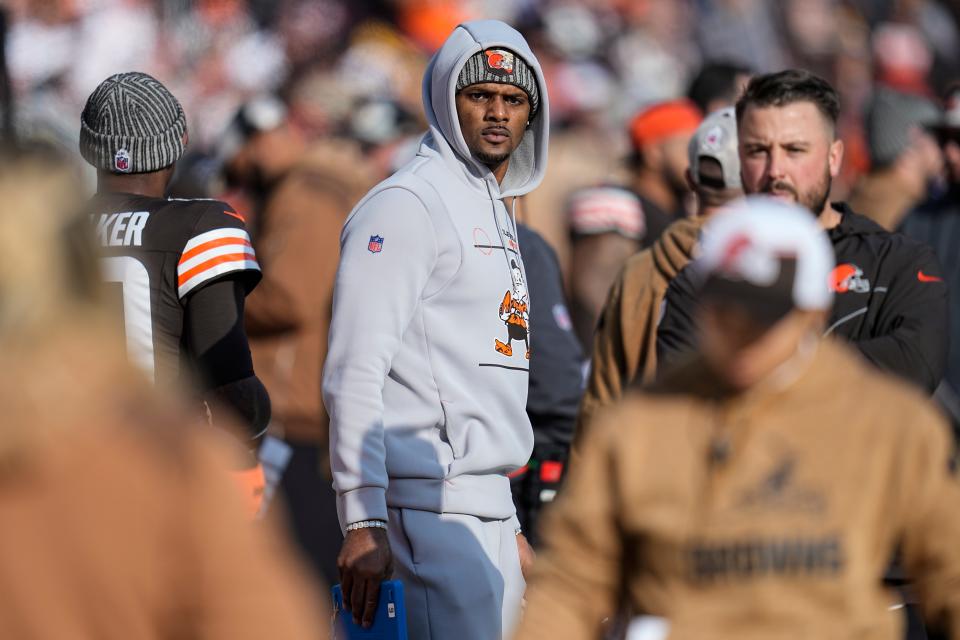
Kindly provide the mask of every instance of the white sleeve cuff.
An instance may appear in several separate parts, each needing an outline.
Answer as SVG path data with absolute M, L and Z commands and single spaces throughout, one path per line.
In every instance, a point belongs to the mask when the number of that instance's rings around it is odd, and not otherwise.
M 338 496 L 338 511 L 341 528 L 344 529 L 348 524 L 366 520 L 377 520 L 388 521 L 388 517 L 385 496 L 385 489 L 381 487 L 363 487 L 345 492 Z

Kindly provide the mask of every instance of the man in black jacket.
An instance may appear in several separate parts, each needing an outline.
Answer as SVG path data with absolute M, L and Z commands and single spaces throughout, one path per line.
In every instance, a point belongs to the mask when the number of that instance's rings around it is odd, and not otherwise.
M 941 122 L 934 129 L 938 137 L 945 162 L 947 189 L 926 202 L 908 215 L 898 230 L 907 236 L 928 244 L 933 248 L 944 269 L 944 275 L 949 291 L 949 311 L 951 340 L 944 382 L 937 391 L 936 397 L 951 415 L 960 442 L 960 250 L 960 146 L 960 85 L 949 92 L 946 101 L 947 110 Z
M 568 312 L 559 264 L 555 252 L 539 234 L 523 224 L 516 226 L 524 260 L 531 299 L 529 326 L 531 346 L 530 375 L 526 410 L 534 430 L 534 447 L 530 463 L 511 478 L 514 499 L 521 524 L 531 544 L 536 545 L 539 537 L 536 525 L 542 507 L 553 500 L 563 478 L 574 432 L 577 412 L 583 390 L 583 355 Z
M 853 342 L 869 361 L 933 392 L 944 374 L 948 342 L 947 319 L 947 295 L 939 263 L 929 246 L 887 231 L 842 203 L 828 203 L 832 178 L 839 174 L 844 146 L 834 131 L 839 110 L 838 94 L 827 82 L 805 71 L 791 70 L 755 77 L 737 104 L 741 172 L 745 193 L 764 193 L 802 204 L 816 215 L 833 243 L 837 264 L 828 284 L 837 295 L 826 333 L 835 334 Z M 696 339 L 692 321 L 696 304 L 694 274 L 688 267 L 673 282 L 667 292 L 664 313 L 658 329 L 657 348 L 661 371 L 695 347 Z M 855 381 L 850 389 L 837 392 L 855 392 Z

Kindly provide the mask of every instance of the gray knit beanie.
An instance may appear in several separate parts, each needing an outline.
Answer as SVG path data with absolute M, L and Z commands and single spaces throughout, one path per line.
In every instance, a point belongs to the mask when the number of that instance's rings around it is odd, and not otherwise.
M 174 164 L 184 152 L 185 114 L 179 102 L 162 83 L 145 73 L 128 72 L 114 75 L 102 82 L 89 97 L 81 115 L 80 150 L 85 160 L 99 169 L 116 173 L 145 173 L 159 170 Z
M 470 85 L 489 82 L 514 85 L 527 93 L 530 100 L 530 114 L 531 120 L 537 112 L 539 105 L 539 93 L 536 78 L 534 72 L 526 62 L 512 51 L 501 48 L 493 48 L 478 52 L 468 59 L 459 75 L 456 87 L 457 92 Z
M 930 101 L 922 97 L 898 92 L 887 89 L 878 89 L 867 105 L 865 125 L 871 163 L 876 169 L 891 165 L 908 147 L 910 143 L 909 131 L 911 127 L 930 127 L 938 123 L 941 118 L 940 110 Z

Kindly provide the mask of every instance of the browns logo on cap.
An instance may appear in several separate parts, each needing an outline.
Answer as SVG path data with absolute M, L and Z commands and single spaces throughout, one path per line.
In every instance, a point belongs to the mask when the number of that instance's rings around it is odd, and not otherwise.
M 514 68 L 514 54 L 508 51 L 500 49 L 489 49 L 484 52 L 488 69 L 492 72 L 499 75 L 512 75 Z

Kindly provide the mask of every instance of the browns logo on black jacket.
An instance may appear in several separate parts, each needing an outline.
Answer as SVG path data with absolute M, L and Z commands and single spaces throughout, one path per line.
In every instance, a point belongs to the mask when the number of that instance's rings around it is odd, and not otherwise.
M 828 231 L 835 250 L 837 266 L 826 286 L 834 288 L 835 299 L 826 334 L 839 336 L 853 343 L 866 358 L 878 366 L 909 380 L 932 392 L 940 382 L 945 370 L 948 346 L 947 292 L 939 263 L 930 247 L 900 234 L 889 232 L 867 218 L 854 212 L 845 203 L 833 203 L 833 207 L 843 215 L 840 225 Z M 672 282 L 666 294 L 664 311 L 657 332 L 657 353 L 661 370 L 695 348 L 694 316 L 697 304 L 696 272 L 691 265 L 684 269 Z

